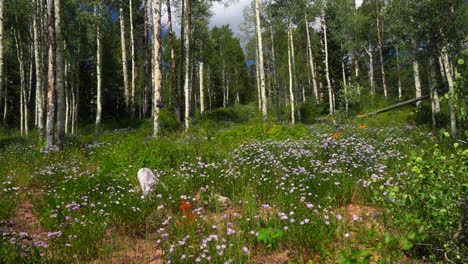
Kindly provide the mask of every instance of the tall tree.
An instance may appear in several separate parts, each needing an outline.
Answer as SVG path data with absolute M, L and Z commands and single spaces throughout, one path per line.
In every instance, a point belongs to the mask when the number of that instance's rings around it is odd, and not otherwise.
M 121 40 L 122 68 L 124 87 L 125 104 L 127 112 L 129 111 L 130 103 L 130 99 L 129 88 L 128 79 L 127 58 L 127 50 L 126 46 L 125 29 L 125 23 L 123 7 L 123 3 L 124 2 L 120 3 L 119 11 L 120 31 Z
M 56 46 L 55 25 L 55 21 L 54 0 L 48 0 L 47 5 L 48 29 L 48 73 L 47 100 L 47 106 L 46 135 L 47 135 L 46 142 L 46 149 L 50 149 L 54 146 L 55 124 L 55 84 L 56 78 L 55 74 L 56 62 L 55 58 L 56 56 Z
M 184 59 L 185 57 L 184 66 L 184 85 L 185 107 L 185 112 L 184 116 L 185 120 L 185 130 L 188 131 L 190 124 L 189 120 L 190 114 L 190 101 L 191 97 L 190 88 L 190 47 L 191 25 L 191 7 L 192 5 L 190 0 L 182 0 L 186 3 L 184 4 L 185 8 L 185 19 L 184 42 Z
M 153 46 L 153 111 L 153 136 L 157 137 L 160 131 L 159 116 L 162 105 L 162 81 L 161 48 L 161 0 L 153 0 L 153 4 L 152 8 L 153 12 L 153 28 L 154 36 L 152 40 Z
M 96 79 L 97 83 L 96 100 L 96 108 L 95 131 L 95 139 L 99 141 L 100 128 L 101 124 L 102 112 L 102 50 L 101 29 L 101 25 L 100 20 L 98 16 L 98 11 L 100 17 L 101 7 L 99 2 L 95 7 L 96 25 Z
M 136 80 L 136 68 L 135 47 L 134 35 L 133 16 L 133 1 L 129 0 L 129 13 L 130 13 L 129 17 L 130 21 L 129 20 L 130 26 L 130 35 L 131 57 L 131 88 L 130 86 L 131 92 L 131 106 L 132 116 L 134 116 L 135 110 L 135 102 Z
M 55 83 L 57 98 L 57 129 L 58 143 L 59 147 L 63 147 L 65 143 L 65 115 L 66 117 L 65 108 L 65 97 L 64 74 L 64 68 L 63 51 L 64 47 L 61 26 L 61 0 L 55 0 L 54 4 L 55 10 L 55 23 L 56 45 L 56 85 Z
M 41 0 L 34 0 L 33 2 L 34 6 L 33 11 L 33 26 L 34 48 L 35 65 L 36 87 L 36 102 L 37 118 L 37 122 L 39 137 L 42 138 L 44 133 L 44 119 L 43 90 L 44 92 L 43 86 L 42 48 L 42 43 L 40 34 L 41 22 L 40 18 L 42 14 L 41 13 Z M 0 76 L 0 91 L 1 89 L 1 78 Z
M 262 110 L 263 120 L 267 122 L 267 101 L 266 94 L 265 77 L 264 64 L 263 49 L 261 29 L 260 11 L 260 7 L 259 0 L 255 0 L 255 8 L 256 26 L 257 42 L 259 71 L 260 85 Z

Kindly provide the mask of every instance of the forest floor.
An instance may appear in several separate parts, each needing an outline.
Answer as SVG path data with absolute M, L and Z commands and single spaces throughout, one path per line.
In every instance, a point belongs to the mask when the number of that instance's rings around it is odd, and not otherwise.
M 290 126 L 286 124 L 259 122 L 257 117 L 245 116 L 251 109 L 240 109 L 215 111 L 195 121 L 189 133 L 167 130 L 159 139 L 151 138 L 151 123 L 144 121 L 131 128 L 108 129 L 103 132 L 98 143 L 94 143 L 91 129 L 83 127 L 79 136 L 72 136 L 63 150 L 44 152 L 36 135 L 25 139 L 14 133 L 0 134 L 0 263 L 269 263 L 420 263 L 443 262 L 463 263 L 468 258 L 466 245 L 461 241 L 466 232 L 461 226 L 468 190 L 467 169 L 468 151 L 464 140 L 453 141 L 441 133 L 416 126 L 411 121 L 408 108 L 365 119 L 347 119 L 336 126 L 329 120 L 314 124 Z M 136 176 L 139 168 L 151 168 L 164 185 L 156 185 L 153 192 L 143 198 Z

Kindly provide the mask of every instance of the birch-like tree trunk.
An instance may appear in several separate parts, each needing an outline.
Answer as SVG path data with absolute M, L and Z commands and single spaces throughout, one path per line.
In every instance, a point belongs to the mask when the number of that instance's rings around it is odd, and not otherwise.
M 263 120 L 266 121 L 267 119 L 267 100 L 266 96 L 265 77 L 264 67 L 263 48 L 261 31 L 260 10 L 259 4 L 259 0 L 255 0 L 255 6 L 256 24 L 257 44 L 258 48 L 259 66 L 261 95 L 262 109 Z
M 184 71 L 184 85 L 185 107 L 185 116 L 184 114 L 185 122 L 185 130 L 188 131 L 190 124 L 189 120 L 190 110 L 190 101 L 191 97 L 189 80 L 190 82 L 190 41 L 191 21 L 190 23 L 191 17 L 191 0 L 184 0 L 185 4 L 185 14 L 186 22 L 185 20 L 184 43 L 185 58 Z
M 125 34 L 125 22 L 122 3 L 120 4 L 119 10 L 120 32 L 121 41 L 122 63 L 123 80 L 124 84 L 124 93 L 126 109 L 127 113 L 129 111 L 130 101 L 129 89 L 128 80 L 127 57 L 127 52 Z
M 17 58 L 19 66 L 20 82 L 20 131 L 21 135 L 25 135 L 28 136 L 28 114 L 26 84 L 26 77 L 24 61 L 23 55 L 23 51 L 20 40 L 21 38 L 20 33 L 18 29 L 14 29 L 14 34 L 16 46 Z
M 419 69 L 419 63 L 417 59 L 416 54 L 413 54 L 412 60 L 413 68 L 414 82 L 415 86 L 416 98 L 421 97 L 422 93 L 421 88 L 420 74 Z M 417 109 L 421 109 L 422 105 L 422 103 L 423 102 L 420 101 L 416 102 L 416 107 Z M 415 49 L 414 53 L 416 53 L 416 42 L 414 41 L 412 41 L 412 43 Z
M 178 88 L 176 68 L 176 60 L 174 44 L 174 35 L 172 27 L 172 21 L 171 4 L 170 0 L 167 0 L 167 5 L 168 23 L 167 23 L 169 38 L 169 45 L 171 57 L 171 79 L 172 91 L 174 98 L 174 112 L 177 122 L 180 123 L 182 122 L 181 109 L 180 93 Z
M 159 135 L 160 131 L 159 116 L 162 105 L 162 68 L 161 61 L 162 57 L 161 50 L 161 7 L 162 5 L 161 0 L 153 0 L 153 35 L 153 74 L 154 78 L 153 79 L 153 137 L 157 137 Z
M 442 59 L 443 67 L 445 71 L 446 80 L 447 80 L 449 88 L 449 98 L 448 102 L 449 106 L 450 123 L 451 131 L 451 135 L 454 139 L 455 138 L 457 133 L 456 124 L 456 117 L 454 101 L 453 102 L 455 94 L 453 79 L 450 67 L 450 65 L 447 47 L 445 45 L 442 49 L 441 54 Z
M 329 111 L 330 115 L 334 115 L 334 107 L 333 92 L 331 84 L 329 69 L 329 63 L 328 46 L 327 31 L 327 27 L 324 15 L 322 15 L 322 24 L 324 36 L 324 48 L 325 56 L 324 60 L 325 68 L 325 72 L 327 84 L 327 87 L 329 95 Z
M 68 135 L 69 135 L 69 124 L 71 120 L 70 117 L 71 108 L 70 101 L 70 92 L 68 88 L 69 87 L 68 80 L 68 71 L 69 67 L 67 61 L 65 64 L 64 76 L 65 98 L 65 134 Z
M 432 128 L 436 130 L 437 122 L 437 116 L 440 112 L 440 107 L 438 94 L 437 89 L 437 85 L 436 72 L 433 58 L 431 56 L 428 61 L 429 78 L 430 92 L 431 104 Z
M 312 80 L 313 90 L 316 102 L 316 104 L 319 104 L 319 99 L 315 70 L 314 65 L 314 61 L 311 43 L 309 29 L 309 23 L 307 17 L 307 13 L 305 16 L 305 22 L 307 42 L 309 60 L 309 64 Z
M 199 89 L 200 107 L 200 113 L 204 113 L 205 109 L 205 105 L 204 86 L 204 66 L 203 68 L 204 64 L 203 62 L 200 62 L 199 67 Z
M 260 74 L 259 65 L 258 47 L 258 45 L 257 44 L 256 51 L 256 57 L 255 61 L 256 71 L 256 79 L 257 91 L 258 107 L 261 112 L 262 109 L 262 105 L 261 88 Z
M 35 68 L 36 84 L 36 98 L 37 120 L 37 125 L 40 139 L 44 134 L 44 103 L 43 105 L 44 89 L 43 71 L 42 62 L 42 48 L 39 28 L 41 25 L 40 21 L 41 11 L 41 5 L 39 4 L 40 0 L 34 0 L 33 19 L 33 27 L 34 49 Z
M 374 69 L 372 47 L 372 46 L 369 40 L 368 48 L 364 47 L 367 54 L 368 54 L 369 58 L 369 68 L 368 73 L 369 77 L 370 89 L 370 94 L 373 95 L 375 94 L 375 84 L 374 73 Z
M 49 0 L 47 4 L 48 28 L 48 42 L 49 46 L 48 55 L 48 75 L 47 79 L 48 83 L 47 88 L 47 108 L 46 131 L 46 148 L 47 150 L 51 149 L 54 145 L 55 127 L 55 79 L 56 79 L 55 75 L 56 61 L 55 62 L 56 53 L 55 22 L 54 0 Z
M 386 99 L 387 97 L 387 91 L 386 78 L 384 66 L 384 61 L 382 47 L 383 46 L 382 41 L 382 37 L 380 17 L 380 12 L 376 6 L 376 25 L 377 29 L 378 45 L 380 62 L 382 79 L 382 86 L 384 91 L 384 95 Z
M 342 70 L 343 86 L 345 93 L 345 110 L 347 114 L 348 112 L 349 105 L 348 98 L 348 85 L 346 79 L 345 66 L 344 59 L 341 64 L 342 68 Z
M 129 0 L 129 10 L 130 16 L 129 14 L 130 22 L 129 20 L 130 26 L 130 34 L 131 56 L 131 88 L 130 86 L 131 92 L 131 107 L 132 115 L 134 115 L 135 111 L 135 101 L 136 79 L 136 70 L 135 49 L 134 35 L 133 18 L 133 5 L 132 0 Z
M 292 36 L 292 29 L 291 22 L 289 22 L 288 27 L 288 62 L 289 82 L 289 96 L 290 100 L 291 116 L 291 122 L 294 126 L 295 122 L 295 99 L 293 85 L 293 77 L 292 56 L 292 50 L 291 46 L 292 44 L 291 40 Z
M 101 34 L 100 21 L 97 21 L 96 28 L 96 41 L 97 45 L 96 52 L 96 65 L 97 87 L 96 110 L 95 131 L 95 139 L 99 141 L 100 128 L 101 124 L 102 108 L 102 51 Z M 97 16 L 98 8 L 100 9 L 100 4 L 95 10 L 95 16 Z
M 401 76 L 400 65 L 399 58 L 399 54 L 398 45 L 395 46 L 396 54 L 397 71 L 398 93 L 398 97 L 400 101 L 402 97 L 402 89 Z
M 57 129 L 58 143 L 59 147 L 63 147 L 65 143 L 65 103 L 64 70 L 63 52 L 64 46 L 61 27 L 61 0 L 55 0 L 54 4 L 55 6 L 55 23 L 56 45 L 56 75 L 57 111 Z

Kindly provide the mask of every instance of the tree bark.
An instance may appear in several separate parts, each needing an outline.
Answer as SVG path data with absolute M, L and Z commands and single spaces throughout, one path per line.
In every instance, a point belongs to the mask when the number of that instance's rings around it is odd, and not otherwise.
M 121 41 L 122 63 L 123 78 L 124 86 L 124 92 L 126 111 L 128 112 L 130 108 L 130 99 L 129 90 L 128 79 L 127 58 L 126 49 L 125 28 L 125 23 L 123 11 L 123 3 L 119 8 L 120 33 Z
M 261 112 L 262 108 L 262 105 L 261 88 L 260 72 L 259 68 L 258 44 L 256 47 L 256 57 L 255 61 L 256 65 L 256 79 L 257 91 L 258 107 Z M 257 40 L 258 42 L 258 39 Z
M 42 53 L 39 27 L 41 26 L 40 21 L 40 4 L 38 4 L 41 0 L 34 0 L 33 19 L 33 26 L 34 48 L 35 65 L 36 85 L 36 98 L 37 120 L 37 125 L 40 139 L 44 136 L 44 106 L 43 102 L 44 92 L 43 85 L 44 87 L 42 60 Z M 2 79 L 0 76 L 0 80 Z
M 319 98 L 317 85 L 316 78 L 315 70 L 314 65 L 314 61 L 311 43 L 309 29 L 309 23 L 307 17 L 307 13 L 305 16 L 305 20 L 307 43 L 309 59 L 309 64 L 312 80 L 313 90 L 316 102 L 316 104 L 319 104 Z
M 153 0 L 153 26 L 154 30 L 153 45 L 153 84 L 153 137 L 157 137 L 159 135 L 160 131 L 159 116 L 162 105 L 162 70 L 161 59 L 162 59 L 161 48 L 161 0 Z
M 21 135 L 25 135 L 28 136 L 28 108 L 26 90 L 26 80 L 24 64 L 23 51 L 20 40 L 21 38 L 19 29 L 14 28 L 14 34 L 16 46 L 17 58 L 19 66 L 20 82 L 20 131 Z M 18 24 L 18 21 L 15 22 Z M 16 18 L 15 16 L 15 20 L 17 20 Z
M 55 124 L 55 76 L 56 60 L 55 62 L 56 53 L 55 22 L 54 0 L 50 0 L 47 4 L 48 26 L 48 43 L 49 47 L 48 52 L 48 76 L 47 99 L 47 109 L 46 132 L 47 137 L 46 140 L 46 149 L 49 150 L 54 146 Z
M 100 23 L 98 20 L 96 27 L 96 41 L 97 45 L 96 54 L 96 62 L 97 88 L 96 109 L 95 132 L 95 138 L 98 142 L 99 138 L 102 112 L 102 51 L 101 34 Z M 97 9 L 100 9 L 100 5 L 95 8 L 95 16 L 97 16 Z
M 326 23 L 325 18 L 326 17 L 322 16 L 322 23 L 324 35 L 324 45 L 325 57 L 324 61 L 325 65 L 325 71 L 327 84 L 327 88 L 329 93 L 329 111 L 330 115 L 334 115 L 334 107 L 333 92 L 331 84 L 329 69 L 329 63 L 328 46 L 327 31 L 327 27 Z
M 456 117 L 454 101 L 455 92 L 452 74 L 450 68 L 450 64 L 448 55 L 448 51 L 446 46 L 445 45 L 442 49 L 441 54 L 443 66 L 448 84 L 449 88 L 449 101 L 448 99 L 449 109 L 450 120 L 451 134 L 452 138 L 455 138 L 457 133 L 456 124 Z
M 369 117 L 375 115 L 392 110 L 397 108 L 411 104 L 419 101 L 424 100 L 429 98 L 430 97 L 426 95 L 424 96 L 423 96 L 405 101 L 382 109 L 369 113 L 357 116 L 359 118 Z
M 417 54 L 413 54 L 412 62 L 413 66 L 413 70 L 414 80 L 415 85 L 416 97 L 420 97 L 422 93 L 421 89 L 421 85 L 419 67 L 419 63 L 416 57 L 416 55 Z M 417 101 L 419 102 L 416 102 L 416 107 L 417 109 L 421 109 L 422 105 L 421 101 Z M 416 42 L 414 41 L 412 41 L 413 47 L 414 45 L 415 53 L 416 53 Z
M 262 98 L 262 113 L 264 122 L 267 121 L 267 100 L 266 96 L 265 77 L 264 67 L 263 48 L 261 31 L 260 10 L 259 4 L 259 0 L 255 0 L 255 4 L 256 24 L 257 44 L 258 48 L 259 66 L 260 78 L 261 98 Z
M 370 94 L 373 95 L 375 94 L 375 88 L 374 69 L 373 60 L 372 47 L 370 41 L 369 42 L 369 46 L 368 48 L 364 47 L 369 57 L 369 71 L 368 71 L 370 86 Z
M 129 9 L 130 17 L 129 15 L 130 21 L 129 20 L 130 26 L 130 34 L 131 56 L 131 107 L 132 116 L 134 116 L 135 112 L 135 101 L 136 79 L 136 71 L 135 50 L 134 36 L 133 17 L 133 4 L 132 0 L 129 0 Z
M 181 108 L 180 93 L 178 87 L 177 78 L 176 65 L 176 61 L 174 43 L 174 34 L 172 28 L 172 21 L 171 4 L 170 0 L 167 0 L 168 25 L 169 45 L 171 57 L 171 82 L 174 99 L 174 112 L 176 119 L 179 124 L 182 123 Z
M 376 23 L 377 31 L 378 43 L 380 62 L 382 78 L 382 86 L 384 91 L 384 95 L 386 99 L 387 97 L 387 93 L 386 78 L 384 66 L 384 61 L 382 47 L 382 34 L 380 26 L 381 25 L 380 18 L 380 9 L 379 11 L 377 5 L 375 10 L 376 14 Z
M 294 126 L 295 122 L 295 98 L 294 93 L 293 84 L 292 55 L 292 51 L 291 47 L 292 43 L 291 41 L 292 35 L 292 29 L 291 22 L 289 22 L 288 27 L 288 62 L 289 82 L 289 96 L 290 100 L 291 116 L 291 122 Z
M 438 94 L 437 89 L 437 85 L 436 72 L 433 57 L 429 58 L 428 66 L 429 70 L 429 76 L 430 94 L 431 102 L 432 128 L 436 130 L 437 124 L 437 116 L 440 112 L 440 107 Z
M 191 15 L 191 0 L 184 0 L 185 4 L 186 22 L 185 20 L 184 45 L 185 56 L 184 73 L 184 85 L 185 107 L 185 116 L 184 114 L 185 122 L 185 130 L 188 131 L 190 124 L 189 120 L 190 110 L 190 101 L 191 97 L 190 90 L 190 47 Z
M 402 89 L 401 76 L 400 65 L 399 58 L 399 54 L 398 45 L 395 46 L 396 54 L 397 67 L 398 89 L 398 97 L 400 101 L 402 97 Z
M 61 149 L 65 145 L 65 107 L 64 74 L 64 70 L 63 51 L 64 47 L 61 26 L 61 0 L 55 0 L 54 4 L 55 6 L 55 23 L 56 45 L 56 75 L 57 111 L 57 128 L 58 144 Z
M 203 62 L 200 62 L 199 71 L 199 89 L 200 107 L 200 113 L 204 113 L 205 109 L 205 105 L 204 86 L 204 66 L 203 68 L 204 64 Z

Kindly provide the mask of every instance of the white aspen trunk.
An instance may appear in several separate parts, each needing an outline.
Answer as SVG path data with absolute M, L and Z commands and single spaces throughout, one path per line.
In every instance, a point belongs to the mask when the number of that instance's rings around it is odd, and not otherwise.
M 256 23 L 257 43 L 258 49 L 259 65 L 261 96 L 263 121 L 267 121 L 267 100 L 266 96 L 265 79 L 264 65 L 263 50 L 262 37 L 261 32 L 260 9 L 259 4 L 259 0 L 255 0 L 255 5 Z
M 161 48 L 161 0 L 153 0 L 153 22 L 154 38 L 152 39 L 153 43 L 153 77 L 154 75 L 153 82 L 153 137 L 157 137 L 159 135 L 160 131 L 159 116 L 162 105 L 162 70 L 161 59 L 162 59 Z
M 129 0 L 130 24 L 130 35 L 131 55 L 131 64 L 132 62 L 131 69 L 131 88 L 130 86 L 131 92 L 131 103 L 132 115 L 134 115 L 135 111 L 135 101 L 136 81 L 136 71 L 135 50 L 134 36 L 133 17 L 133 5 L 132 0 Z
M 400 65 L 399 58 L 399 54 L 398 45 L 395 46 L 396 53 L 397 67 L 398 89 L 398 97 L 401 101 L 402 95 L 402 89 L 401 76 Z
M 65 143 L 65 104 L 64 71 L 63 51 L 64 47 L 61 26 L 61 0 L 55 0 L 54 4 L 55 6 L 55 23 L 56 45 L 56 75 L 57 111 L 57 129 L 58 143 L 59 147 L 63 147 Z
M 294 126 L 295 122 L 295 100 L 293 86 L 293 82 L 292 61 L 292 53 L 291 44 L 292 44 L 290 40 L 292 37 L 292 32 L 291 21 L 288 26 L 288 62 L 289 82 L 289 92 L 291 112 L 291 122 Z
M 355 52 L 354 55 L 354 62 L 355 76 L 357 80 L 359 77 L 360 72 L 359 65 L 358 55 Z
M 130 101 L 129 89 L 128 80 L 127 58 L 126 50 L 127 50 L 126 46 L 125 31 L 125 23 L 122 4 L 119 8 L 120 33 L 121 41 L 122 63 L 123 78 L 124 86 L 124 93 L 126 109 L 127 113 L 129 111 Z
M 102 112 L 102 50 L 100 22 L 98 20 L 96 27 L 96 41 L 97 45 L 96 52 L 96 62 L 97 88 L 96 109 L 95 132 L 95 138 L 98 142 L 99 138 Z M 98 7 L 96 7 L 95 12 L 95 16 L 97 16 L 97 11 Z M 99 7 L 100 9 L 100 4 Z
M 382 34 L 380 26 L 380 17 L 379 12 L 380 11 L 376 10 L 376 23 L 377 29 L 378 43 L 380 62 L 382 78 L 382 86 L 384 91 L 384 95 L 386 99 L 387 97 L 387 93 L 386 78 L 384 66 L 384 61 L 382 47 Z
M 440 55 L 439 57 L 438 55 L 438 60 L 440 67 L 440 73 L 444 82 L 447 82 L 447 79 L 446 74 L 444 69 L 444 65 L 442 57 L 442 55 Z
M 451 135 L 454 139 L 455 138 L 457 133 L 456 124 L 456 117 L 455 108 L 454 101 L 453 103 L 455 93 L 454 89 L 454 85 L 452 75 L 450 68 L 450 64 L 448 55 L 448 51 L 446 46 L 442 47 L 441 55 L 444 69 L 449 88 L 449 101 L 448 99 L 449 109 L 450 119 Z
M 329 109 L 330 115 L 334 115 L 334 107 L 333 92 L 331 84 L 330 76 L 329 71 L 329 64 L 328 59 L 329 61 L 328 50 L 327 27 L 326 22 L 324 16 L 322 16 L 322 23 L 324 35 L 324 41 L 325 59 L 324 64 L 325 62 L 325 72 L 327 84 L 327 87 L 329 95 L 329 105 L 330 103 Z
M 200 113 L 204 113 L 205 109 L 205 104 L 204 87 L 203 80 L 204 82 L 203 67 L 204 63 L 202 62 L 200 62 L 199 71 L 199 89 L 200 107 Z
M 227 107 L 227 103 L 226 86 L 226 66 L 224 61 L 223 66 L 223 74 L 222 72 L 223 80 L 223 108 L 226 108 Z
M 319 98 L 317 84 L 315 71 L 313 54 L 312 49 L 310 37 L 309 28 L 309 24 L 307 19 L 307 15 L 305 15 L 305 23 L 306 29 L 307 41 L 309 60 L 309 64 L 312 80 L 313 90 L 316 102 L 316 104 L 319 104 Z
M 4 81 L 3 83 L 4 77 L 4 52 L 3 43 L 4 35 L 3 14 L 3 10 L 4 0 L 0 1 L 0 108 L 2 104 L 4 85 Z
M 256 51 L 256 75 L 257 93 L 258 105 L 260 112 L 262 109 L 262 103 L 261 90 L 261 86 L 259 64 L 258 47 L 258 45 L 257 44 Z
M 370 41 L 369 42 L 369 46 L 368 48 L 364 47 L 369 57 L 369 71 L 368 71 L 370 86 L 370 94 L 373 95 L 375 94 L 375 88 L 374 69 L 373 60 L 372 47 Z
M 347 114 L 348 112 L 349 103 L 348 100 L 348 92 L 347 88 L 348 85 L 346 79 L 345 68 L 345 64 L 343 60 L 342 62 L 342 69 L 343 85 L 345 92 L 345 110 Z
M 185 20 L 184 43 L 185 56 L 184 75 L 184 79 L 185 113 L 185 130 L 188 131 L 190 124 L 189 120 L 190 114 L 190 99 L 191 97 L 189 80 L 190 82 L 190 29 L 191 31 L 190 22 L 190 4 L 191 4 L 190 0 L 183 0 L 185 3 L 185 14 L 186 22 Z
M 437 123 L 437 116 L 440 112 L 440 107 L 438 95 L 437 90 L 437 86 L 436 73 L 434 67 L 434 61 L 432 57 L 430 57 L 428 63 L 429 76 L 430 94 L 431 103 L 432 127 L 434 129 L 436 129 Z
M 413 66 L 414 84 L 415 84 L 416 98 L 421 97 L 422 94 L 421 89 L 421 85 L 419 67 L 419 62 L 417 61 L 416 54 L 413 54 L 412 62 Z M 422 103 L 423 102 L 420 101 L 416 102 L 416 107 L 417 109 L 421 109 L 422 105 Z M 415 41 L 412 41 L 412 43 L 415 49 L 415 53 L 416 51 L 416 45 Z
M 80 67 L 76 66 L 75 81 L 73 82 L 74 88 L 75 86 L 74 92 L 75 90 L 74 97 L 74 130 L 73 135 L 77 135 L 78 133 L 78 125 L 79 97 L 79 75 L 78 77 L 79 72 L 79 68 Z
M 235 103 L 236 105 L 240 104 L 239 86 L 238 81 L 239 79 L 238 70 L 236 67 L 235 71 L 236 81 L 236 98 Z
M 20 42 L 20 35 L 19 30 L 15 29 L 14 32 L 15 42 L 16 46 L 17 58 L 19 66 L 20 82 L 20 131 L 21 135 L 28 135 L 28 131 L 27 124 L 28 123 L 27 116 L 28 109 L 27 108 L 26 84 L 26 80 L 23 57 L 23 51 Z
M 49 0 L 47 4 L 48 28 L 48 42 L 49 46 L 48 55 L 48 71 L 47 102 L 46 132 L 46 149 L 49 150 L 54 146 L 55 126 L 55 53 L 56 49 L 55 28 L 54 0 Z

